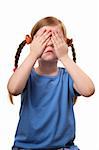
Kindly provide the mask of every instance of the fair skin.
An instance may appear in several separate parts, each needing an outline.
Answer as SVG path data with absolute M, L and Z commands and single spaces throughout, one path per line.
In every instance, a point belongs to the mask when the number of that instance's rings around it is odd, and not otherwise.
M 13 95 L 17 95 L 21 93 L 25 86 L 29 76 L 32 68 L 37 60 L 39 61 L 39 66 L 36 68 L 35 69 L 38 74 L 43 75 L 55 75 L 58 73 L 57 62 L 59 60 L 60 60 L 72 78 L 74 82 L 74 84 L 73 86 L 76 91 L 82 95 L 88 97 L 86 96 L 91 96 L 94 92 L 95 90 L 94 85 L 92 81 L 88 76 L 88 75 L 83 72 L 78 66 L 78 65 L 74 63 L 72 59 L 68 56 L 68 47 L 66 43 L 66 37 L 64 37 L 61 29 L 60 26 L 56 25 L 58 26 L 46 26 L 39 29 L 34 38 L 30 46 L 30 53 L 28 56 L 22 64 L 11 77 L 8 83 L 8 89 Z M 24 73 L 23 71 L 24 69 Z

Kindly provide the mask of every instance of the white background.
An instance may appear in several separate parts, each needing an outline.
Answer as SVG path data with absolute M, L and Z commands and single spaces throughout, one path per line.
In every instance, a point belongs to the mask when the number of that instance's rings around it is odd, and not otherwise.
M 2 0 L 0 3 L 0 150 L 10 150 L 14 140 L 14 135 L 16 130 L 18 119 L 18 115 L 20 104 L 20 96 L 14 97 L 14 101 L 15 105 L 12 105 L 9 101 L 7 90 L 6 88 L 8 80 L 13 72 L 12 70 L 14 65 L 14 56 L 17 48 L 20 43 L 24 38 L 26 34 L 29 34 L 34 24 L 40 19 L 47 16 L 54 16 L 58 18 L 63 21 L 67 29 L 68 36 L 73 38 L 76 51 L 77 55 L 77 64 L 90 76 L 94 83 L 96 88 L 96 91 L 94 95 L 88 98 L 84 97 L 78 97 L 78 101 L 74 107 L 75 114 L 76 120 L 76 136 L 75 143 L 79 146 L 81 150 L 99 150 L 98 140 L 99 140 L 99 100 L 98 96 L 99 84 L 98 74 L 99 72 L 98 61 L 99 57 L 98 46 L 98 16 L 98 1 L 94 0 L 67 0 L 69 1 L 63 0 L 23 0 Z M 21 64 L 29 52 L 29 48 L 30 47 L 26 46 L 23 51 L 20 58 L 19 64 Z

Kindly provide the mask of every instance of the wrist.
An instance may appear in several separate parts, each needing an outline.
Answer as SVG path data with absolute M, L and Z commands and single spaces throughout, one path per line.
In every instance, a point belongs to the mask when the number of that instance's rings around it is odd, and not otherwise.
M 69 58 L 69 56 L 67 54 L 63 56 L 58 59 L 62 62 L 67 61 L 65 60 Z
M 30 51 L 29 55 L 34 58 L 37 59 L 38 59 L 38 55 L 34 52 Z
M 35 53 L 31 52 L 29 54 L 30 59 L 37 60 L 38 58 L 38 57 Z

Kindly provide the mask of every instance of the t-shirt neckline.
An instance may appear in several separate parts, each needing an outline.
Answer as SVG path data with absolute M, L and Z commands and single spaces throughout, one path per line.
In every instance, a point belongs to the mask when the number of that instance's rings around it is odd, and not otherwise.
M 42 75 L 39 74 L 35 71 L 34 66 L 32 69 L 35 75 L 42 78 L 57 78 L 59 76 L 60 72 L 60 67 L 58 67 L 58 73 L 55 75 L 44 75 L 46 74 Z

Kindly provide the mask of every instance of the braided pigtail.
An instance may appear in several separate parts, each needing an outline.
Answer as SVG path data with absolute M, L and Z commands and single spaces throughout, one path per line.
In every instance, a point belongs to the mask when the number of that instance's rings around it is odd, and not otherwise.
M 72 52 L 73 60 L 76 64 L 76 54 L 73 44 L 71 46 Z
M 73 60 L 76 64 L 76 54 L 73 44 L 72 45 L 73 40 L 71 39 L 67 39 L 67 43 L 68 47 L 71 46 L 72 53 L 73 59 Z
M 22 51 L 22 50 L 26 43 L 26 40 L 22 41 L 22 42 L 19 46 L 16 53 L 15 58 L 15 65 L 14 63 L 15 68 L 13 70 L 15 73 L 15 69 L 16 70 L 18 66 L 18 62 L 19 60 L 20 54 Z
M 32 40 L 32 38 L 28 35 L 26 35 L 26 37 L 24 41 L 22 41 L 22 42 L 19 46 L 16 53 L 15 58 L 15 65 L 14 63 L 15 68 L 13 70 L 15 73 L 15 69 L 16 70 L 18 66 L 18 62 L 19 60 L 20 54 L 22 50 L 25 45 L 26 44 L 30 44 Z
M 28 35 L 26 35 L 26 37 L 24 41 L 22 41 L 22 42 L 19 46 L 15 55 L 15 60 L 14 67 L 13 71 L 15 72 L 18 67 L 18 64 L 19 58 L 23 48 L 26 44 L 30 44 L 32 40 L 30 36 Z M 12 94 L 8 91 L 9 97 L 10 100 L 13 105 L 13 98 Z
M 73 40 L 71 39 L 67 39 L 67 45 L 70 46 L 71 46 L 72 53 L 73 59 L 73 60 L 76 64 L 76 54 L 73 43 L 72 44 Z M 74 96 L 74 104 L 75 104 L 77 100 L 77 96 Z

